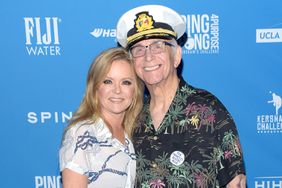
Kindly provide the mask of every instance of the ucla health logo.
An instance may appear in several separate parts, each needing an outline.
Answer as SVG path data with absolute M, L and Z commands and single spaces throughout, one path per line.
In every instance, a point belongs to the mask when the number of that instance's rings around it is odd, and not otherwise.
M 57 56 L 61 55 L 60 41 L 59 34 L 59 27 L 60 19 L 57 17 L 47 17 L 43 18 L 37 17 L 25 17 L 24 20 L 25 27 L 26 49 L 28 54 L 32 56 Z
M 273 109 L 273 113 L 272 114 L 258 115 L 257 118 L 257 132 L 260 133 L 282 133 L 282 115 L 280 115 L 279 111 L 281 107 L 282 99 L 281 101 L 281 96 L 276 93 L 270 91 L 270 99 L 267 101 L 265 102 L 269 105 L 272 105 Z
M 257 29 L 256 32 L 256 42 L 259 43 L 269 43 L 282 42 L 282 28 L 275 28 L 271 29 Z
M 183 53 L 186 54 L 218 54 L 219 52 L 219 16 L 215 14 L 207 15 L 209 14 L 191 14 L 193 15 L 181 16 L 186 20 L 187 26 L 187 41 L 184 47 Z

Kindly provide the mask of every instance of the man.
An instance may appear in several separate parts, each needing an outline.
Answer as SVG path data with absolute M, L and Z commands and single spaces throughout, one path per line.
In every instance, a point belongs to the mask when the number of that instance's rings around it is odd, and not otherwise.
M 177 68 L 182 60 L 181 47 L 177 42 L 185 32 L 186 24 L 180 15 L 169 8 L 158 5 L 147 5 L 128 10 L 119 20 L 117 26 L 117 39 L 120 45 L 128 49 L 134 60 L 134 66 L 138 76 L 143 80 L 149 92 L 142 111 L 139 116 L 138 123 L 133 135 L 133 139 L 137 156 L 137 175 L 136 187 L 155 187 L 159 188 L 166 187 L 175 187 L 179 188 L 196 187 L 206 188 L 217 187 L 246 187 L 245 170 L 240 144 L 236 127 L 232 117 L 222 103 L 213 95 L 207 91 L 193 87 L 184 81 L 182 77 L 177 75 Z

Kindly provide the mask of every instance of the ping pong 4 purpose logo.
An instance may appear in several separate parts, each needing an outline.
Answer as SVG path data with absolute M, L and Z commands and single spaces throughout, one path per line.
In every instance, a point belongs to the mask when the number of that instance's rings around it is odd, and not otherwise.
M 219 16 L 216 14 L 191 14 L 187 15 L 182 15 L 183 19 L 186 21 L 187 25 L 187 37 L 188 37 L 183 49 L 183 53 L 186 54 L 218 54 L 220 45 L 219 44 L 219 37 L 220 32 L 219 27 Z

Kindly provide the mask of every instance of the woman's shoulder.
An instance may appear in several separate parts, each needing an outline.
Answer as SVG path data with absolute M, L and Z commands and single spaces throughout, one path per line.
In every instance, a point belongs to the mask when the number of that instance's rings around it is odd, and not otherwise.
M 100 118 L 95 121 L 91 120 L 84 120 L 77 123 L 73 125 L 68 129 L 66 134 L 73 136 L 71 137 L 87 136 L 96 137 L 102 139 L 103 137 L 106 138 L 111 137 L 111 134 L 108 128 L 105 124 L 103 120 Z
M 90 120 L 83 120 L 71 125 L 70 126 L 67 130 L 68 133 L 71 133 L 76 134 L 81 133 L 87 131 L 89 131 L 95 127 L 95 122 L 94 122 Z

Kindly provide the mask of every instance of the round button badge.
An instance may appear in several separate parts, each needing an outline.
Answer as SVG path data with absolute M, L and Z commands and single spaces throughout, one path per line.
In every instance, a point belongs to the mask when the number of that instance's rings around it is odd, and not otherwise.
M 185 160 L 185 156 L 183 152 L 179 151 L 173 151 L 175 152 L 171 153 L 170 158 L 170 162 L 175 165 L 177 166 L 181 165 L 184 161 Z

